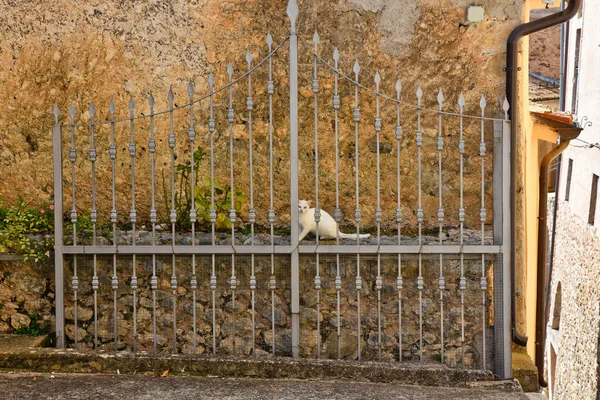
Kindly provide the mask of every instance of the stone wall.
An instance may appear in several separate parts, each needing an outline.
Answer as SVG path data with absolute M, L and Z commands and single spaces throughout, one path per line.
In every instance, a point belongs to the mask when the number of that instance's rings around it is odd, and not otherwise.
M 468 367 L 481 367 L 482 299 L 478 284 L 481 273 L 481 259 L 465 261 L 465 275 L 468 280 L 465 296 L 465 343 L 461 342 L 461 312 L 458 285 L 460 266 L 456 257 L 447 257 L 444 266 L 447 288 L 444 293 L 445 361 L 448 365 L 464 365 Z M 314 284 L 316 265 L 314 258 L 302 258 L 300 294 L 301 354 L 306 357 L 317 357 L 317 315 L 320 319 L 322 357 L 337 358 L 337 300 L 335 286 L 336 257 L 321 257 L 320 270 L 322 285 L 319 305 Z M 236 257 L 236 275 L 238 282 L 234 303 L 230 285 L 231 257 L 217 257 L 215 266 L 217 279 L 216 302 L 216 340 L 219 353 L 249 355 L 252 347 L 252 327 L 251 294 L 249 287 L 251 264 L 248 257 Z M 398 359 L 398 293 L 396 289 L 397 257 L 384 256 L 381 265 L 384 284 L 381 292 L 382 338 L 382 358 L 390 360 Z M 341 263 L 342 288 L 340 301 L 341 319 L 341 357 L 351 359 L 357 358 L 357 297 L 355 288 L 356 256 L 342 256 Z M 373 257 L 361 257 L 361 275 L 363 282 L 361 293 L 361 343 L 363 359 L 377 359 L 377 293 L 375 289 L 377 262 Z M 424 339 L 424 360 L 440 360 L 440 309 L 438 284 L 439 266 L 437 260 L 423 262 L 425 289 L 423 293 Z M 418 261 L 413 257 L 403 261 L 404 289 L 402 293 L 403 360 L 419 360 L 418 295 L 416 284 Z M 175 275 L 179 285 L 176 291 L 177 352 L 191 353 L 193 342 L 192 316 L 194 307 L 189 282 L 191 278 L 191 261 L 190 257 L 177 259 Z M 173 351 L 173 293 L 171 289 L 172 264 L 171 257 L 158 257 L 157 272 L 158 280 L 156 318 L 159 351 Z M 271 293 L 268 286 L 271 265 L 269 257 L 255 257 L 255 274 L 257 279 L 255 320 L 256 324 L 255 341 L 258 355 L 271 352 Z M 276 354 L 291 356 L 289 259 L 277 257 L 275 264 L 276 287 L 275 298 Z M 153 313 L 152 292 L 149 288 L 152 264 L 150 258 L 137 257 L 137 271 L 139 284 L 137 310 L 138 350 L 151 350 L 153 345 Z M 196 268 L 199 285 L 197 292 L 198 353 L 212 352 L 212 297 L 209 285 L 211 270 L 210 257 L 198 257 Z M 131 349 L 133 345 L 133 297 L 128 285 L 131 277 L 131 258 L 120 257 L 117 262 L 119 285 L 117 296 L 119 349 Z M 93 295 L 91 290 L 92 258 L 78 257 L 79 290 L 78 333 L 80 346 L 91 347 L 94 338 Z M 101 258 L 97 265 L 100 280 L 98 324 L 100 348 L 112 349 L 113 344 L 113 293 L 111 289 L 112 258 Z M 68 290 L 66 300 L 67 337 L 71 345 L 74 338 L 74 307 L 72 290 Z M 66 287 L 70 287 L 73 266 L 70 261 L 67 271 Z M 486 323 L 490 317 L 490 293 L 486 293 Z M 488 336 L 487 350 L 490 358 L 493 345 Z M 485 263 L 487 272 L 492 263 Z
M 36 314 L 41 317 L 40 326 L 51 326 L 55 324 L 54 313 L 54 268 L 48 265 L 37 266 L 30 262 L 0 260 L 0 333 L 11 333 L 22 327 L 29 327 L 31 322 L 31 316 Z
M 159 256 L 156 263 L 157 282 L 155 315 L 150 280 L 152 273 L 152 257 L 138 256 L 135 263 L 138 282 L 135 305 L 131 287 L 132 257 L 118 256 L 116 265 L 118 284 L 116 295 L 118 350 L 133 350 L 135 320 L 137 325 L 137 350 L 151 351 L 153 347 L 153 317 L 157 322 L 157 345 L 160 352 L 173 352 L 174 318 L 176 322 L 177 353 L 193 353 L 193 309 L 197 309 L 197 353 L 211 353 L 213 338 L 211 276 L 211 257 L 196 257 L 196 275 L 198 282 L 195 306 L 190 285 L 192 274 L 192 257 L 176 257 L 174 273 L 171 256 Z M 485 320 L 487 369 L 493 366 L 493 258 L 487 259 L 483 269 L 489 283 L 489 289 L 483 294 L 479 286 L 482 270 L 481 257 L 465 257 L 464 268 L 466 287 L 464 294 L 464 342 L 461 338 L 463 322 L 459 285 L 461 260 L 455 255 L 445 255 L 442 263 L 446 287 L 443 293 L 444 364 L 482 369 L 483 327 Z M 316 357 L 318 345 L 317 317 L 320 322 L 321 355 L 325 358 L 337 358 L 337 293 L 335 288 L 336 256 L 321 256 L 319 266 L 322 288 L 318 299 L 314 281 L 317 266 L 315 256 L 302 256 L 301 261 L 300 296 L 301 356 Z M 252 316 L 250 282 L 251 262 L 249 257 L 236 256 L 235 272 L 238 282 L 234 298 L 230 285 L 231 256 L 216 257 L 215 335 L 218 354 L 249 355 L 252 348 Z M 25 263 L 3 263 L 0 284 L 0 332 L 13 332 L 25 322 L 27 313 L 38 312 L 53 332 L 54 324 L 52 268 L 37 268 Z M 109 256 L 98 256 L 95 269 L 99 279 L 97 326 L 94 322 L 94 294 L 91 288 L 94 265 L 93 256 L 77 256 L 78 291 L 77 332 L 79 348 L 92 348 L 97 327 L 99 349 L 112 350 L 114 343 L 114 293 L 112 289 L 113 259 Z M 396 255 L 382 255 L 380 265 L 383 282 L 381 292 L 381 359 L 398 361 L 399 321 L 399 295 L 397 290 L 398 260 Z M 438 283 L 440 268 L 438 257 L 424 256 L 422 266 L 424 280 L 423 301 L 423 356 L 425 361 L 439 362 L 441 358 L 441 307 Z M 417 256 L 403 255 L 402 262 L 403 289 L 401 293 L 402 361 L 419 360 L 419 293 L 416 286 L 419 264 Z M 357 340 L 358 302 L 356 287 L 357 260 L 355 255 L 341 255 L 340 260 L 341 289 L 340 294 L 340 354 L 343 359 L 357 359 Z M 372 256 L 361 256 L 360 273 L 363 284 L 360 294 L 361 320 L 361 359 L 377 359 L 379 355 L 376 281 L 378 260 Z M 255 293 L 255 341 L 257 354 L 266 355 L 272 351 L 272 301 L 270 288 L 271 264 L 269 256 L 255 256 L 255 272 L 257 287 Z M 276 355 L 291 356 L 290 265 L 288 257 L 275 257 L 274 272 L 277 288 L 274 294 Z M 67 346 L 75 346 L 75 304 L 71 281 L 74 274 L 74 259 L 68 258 L 65 267 L 65 308 Z M 177 280 L 177 289 L 173 292 L 170 285 L 173 273 Z
M 127 117 L 130 95 L 137 101 L 136 115 L 149 112 L 145 96 L 154 93 L 157 111 L 167 108 L 167 90 L 172 84 L 177 104 L 185 103 L 187 81 L 194 80 L 198 96 L 208 93 L 207 72 L 215 71 L 217 88 L 226 82 L 225 66 L 232 59 L 237 77 L 246 67 L 244 56 L 249 47 L 257 61 L 266 55 L 265 36 L 268 28 L 278 44 L 286 37 L 288 29 L 284 2 L 272 0 L 236 1 L 203 0 L 188 2 L 180 0 L 168 3 L 92 2 L 10 2 L 3 7 L 0 81 L 0 165 L 3 177 L 0 186 L 2 197 L 12 202 L 19 194 L 38 202 L 52 197 L 51 146 L 52 104 L 57 103 L 62 112 L 60 121 L 66 121 L 66 110 L 72 101 L 77 109 L 76 122 L 89 123 L 88 103 L 93 100 L 98 110 L 97 121 L 108 118 L 108 101 L 114 98 L 118 118 Z M 506 36 L 520 20 L 521 2 L 516 0 L 482 1 L 487 10 L 484 22 L 468 25 L 465 10 L 470 1 L 406 1 L 341 0 L 334 2 L 322 0 L 314 2 L 299 2 L 303 16 L 299 28 L 301 37 L 309 41 L 316 27 L 321 35 L 320 52 L 329 60 L 335 46 L 341 50 L 341 69 L 348 74 L 356 57 L 362 65 L 360 81 L 371 88 L 375 70 L 382 71 L 382 91 L 393 96 L 396 77 L 403 78 L 403 99 L 414 105 L 417 84 L 423 85 L 425 107 L 437 108 L 436 98 L 438 86 L 444 89 L 447 110 L 456 111 L 458 93 L 464 92 L 467 100 L 466 113 L 479 114 L 479 98 L 484 92 L 489 103 L 487 116 L 497 116 L 496 98 L 504 92 L 503 68 Z M 287 141 L 287 51 L 285 47 L 274 63 L 275 97 L 275 178 L 280 184 L 275 204 L 279 224 L 289 221 Z M 314 197 L 314 165 L 312 129 L 311 55 L 300 45 L 300 127 L 301 197 Z M 353 216 L 353 86 L 341 84 L 342 108 L 340 115 L 340 141 L 341 195 L 351 200 L 342 204 L 342 212 Z M 320 123 L 322 167 L 322 204 L 333 207 L 333 150 L 331 118 L 332 75 L 320 67 L 321 108 L 325 117 Z M 375 155 L 367 150 L 374 140 L 374 97 L 361 97 L 360 180 L 362 205 L 375 204 Z M 254 118 L 256 187 L 267 187 L 266 69 L 261 68 L 254 78 L 255 113 Z M 415 111 L 403 107 L 404 144 L 402 169 L 407 222 L 416 223 L 416 168 L 414 156 Z M 478 148 L 479 123 L 465 120 L 467 148 L 465 194 L 468 224 L 477 224 L 479 216 Z M 444 151 L 447 223 L 455 224 L 458 212 L 457 118 L 448 118 L 444 132 L 446 147 Z M 248 193 L 246 89 L 244 81 L 234 91 L 235 122 L 236 184 Z M 127 219 L 129 198 L 128 126 L 117 128 L 118 151 L 117 182 L 119 219 Z M 147 216 L 150 202 L 148 153 L 146 148 L 148 121 L 137 124 L 138 154 L 138 216 Z M 76 167 L 79 174 L 78 187 L 83 198 L 77 203 L 81 215 L 90 212 L 89 187 L 89 131 L 79 127 L 76 132 L 79 155 Z M 97 128 L 98 160 L 99 208 L 104 219 L 109 212 L 108 128 Z M 217 95 L 216 175 L 228 184 L 226 96 Z M 382 155 L 382 198 L 385 222 L 392 224 L 395 205 L 395 151 Z M 423 164 L 430 169 L 437 164 L 437 115 L 423 112 L 424 151 Z M 437 224 L 437 174 L 423 174 L 423 202 L 427 224 Z M 190 158 L 186 142 L 189 116 L 182 111 L 175 114 L 178 161 Z M 383 122 L 382 142 L 394 148 L 395 108 L 384 103 L 381 110 Z M 207 149 L 207 101 L 195 109 L 199 145 Z M 168 118 L 157 120 L 158 147 L 165 153 L 156 159 L 161 170 L 169 160 L 166 145 Z M 266 191 L 259 191 L 255 200 L 260 222 L 266 221 L 268 198 Z M 364 207 L 363 222 L 373 225 L 374 207 Z M 158 210 L 163 214 L 161 176 L 159 170 Z M 491 127 L 488 123 L 488 147 L 491 151 Z M 209 170 L 206 160 L 201 167 L 203 176 Z M 490 175 L 491 155 L 485 173 Z M 241 215 L 247 221 L 247 204 Z M 488 184 L 487 205 L 491 203 Z M 64 196 L 70 198 L 67 184 Z
M 555 399 L 584 399 L 595 400 L 599 392 L 598 382 L 599 376 L 600 349 L 598 344 L 600 336 L 600 291 L 598 285 L 600 281 L 600 237 L 596 228 L 592 227 L 570 212 L 568 203 L 563 202 L 559 203 L 556 231 L 556 243 L 552 277 L 549 324 L 559 328 L 557 333 L 558 347 L 554 393 Z M 560 284 L 560 291 L 560 310 L 557 309 L 557 290 Z M 551 357 L 547 350 L 547 360 Z

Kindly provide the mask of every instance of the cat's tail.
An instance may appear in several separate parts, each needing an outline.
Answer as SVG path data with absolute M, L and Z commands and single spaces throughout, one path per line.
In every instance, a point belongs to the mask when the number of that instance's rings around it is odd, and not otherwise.
M 355 239 L 357 238 L 357 234 L 351 234 L 340 232 L 339 233 L 339 237 L 343 239 Z M 369 234 L 359 234 L 358 237 L 359 239 L 363 239 L 368 238 L 372 235 Z

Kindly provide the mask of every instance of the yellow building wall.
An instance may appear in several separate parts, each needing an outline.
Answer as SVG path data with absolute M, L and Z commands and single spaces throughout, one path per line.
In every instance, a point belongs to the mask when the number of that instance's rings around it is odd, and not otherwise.
M 538 211 L 539 191 L 539 168 L 542 157 L 546 154 L 538 154 L 538 140 L 544 140 L 556 143 L 558 135 L 545 126 L 533 122 L 529 110 L 529 36 L 521 39 L 519 55 L 517 59 L 517 66 L 522 68 L 518 73 L 517 136 L 517 235 L 517 322 L 520 332 L 528 337 L 527 352 L 531 359 L 535 359 L 537 275 Z M 545 4 L 540 0 L 528 0 L 523 8 L 523 19 L 524 23 L 529 21 L 531 9 L 545 8 Z

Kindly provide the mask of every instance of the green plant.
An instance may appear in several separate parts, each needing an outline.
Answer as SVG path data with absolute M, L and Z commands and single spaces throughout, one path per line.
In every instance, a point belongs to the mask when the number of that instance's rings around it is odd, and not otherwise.
M 29 203 L 26 203 L 22 197 L 19 197 L 15 204 L 9 207 L 4 206 L 0 199 L 0 253 L 15 253 L 24 255 L 26 260 L 45 261 L 49 258 L 50 252 L 54 247 L 54 241 L 52 236 L 54 225 L 54 206 L 47 204 L 40 208 L 32 208 Z M 44 236 L 38 240 L 32 240 L 32 235 L 42 234 Z
M 215 229 L 220 230 L 231 229 L 231 222 L 228 217 L 231 206 L 231 200 L 233 195 L 235 211 L 239 213 L 246 199 L 241 189 L 237 189 L 232 193 L 230 185 L 222 185 L 215 177 L 214 184 L 214 207 L 216 212 Z M 192 201 L 189 188 L 191 177 L 191 161 L 189 160 L 175 166 L 178 184 L 174 194 L 174 205 L 177 215 L 176 225 L 186 229 L 191 227 L 189 217 Z M 210 212 L 212 205 L 212 190 L 210 176 L 198 181 L 196 174 L 196 179 L 193 199 L 197 216 L 197 224 L 207 229 L 211 225 Z M 194 170 L 198 171 L 200 163 L 205 159 L 205 151 L 199 147 L 194 153 Z M 168 194 L 167 185 L 164 174 L 162 178 L 164 199 L 167 215 L 169 215 L 171 202 Z
M 229 209 L 230 211 L 233 195 L 233 202 L 236 213 L 239 213 L 243 204 L 246 200 L 246 198 L 241 190 L 237 188 L 233 194 L 230 185 L 223 186 L 215 177 L 214 182 L 214 207 L 216 212 L 215 229 L 220 230 L 231 229 L 232 224 L 229 218 Z M 212 190 L 210 177 L 205 177 L 201 184 L 196 186 L 195 191 L 195 205 L 197 212 L 198 220 L 203 220 L 205 224 L 210 224 L 210 212 L 212 205 Z
M 36 312 L 34 312 L 29 314 L 30 322 L 29 326 L 22 325 L 14 332 L 17 334 L 24 334 L 36 336 L 41 336 L 46 334 L 49 332 L 49 328 L 47 324 L 40 324 L 40 321 L 42 321 L 42 317 Z
M 174 206 L 177 216 L 176 225 L 185 229 L 190 228 L 191 224 L 189 220 L 189 211 L 191 207 L 191 197 L 189 189 L 191 177 L 191 161 L 187 159 L 184 163 L 175 165 L 175 178 L 176 184 L 174 196 Z M 171 204 L 171 200 L 168 194 L 168 189 L 171 183 L 167 183 L 163 170 L 162 177 L 163 195 L 166 212 L 166 215 L 170 215 Z M 198 171 L 199 166 L 205 156 L 205 152 L 202 148 L 198 148 L 194 153 L 194 171 Z

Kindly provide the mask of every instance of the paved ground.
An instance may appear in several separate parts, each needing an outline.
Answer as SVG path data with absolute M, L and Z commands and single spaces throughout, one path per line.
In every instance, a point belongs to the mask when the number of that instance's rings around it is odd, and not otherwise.
M 395 384 L 285 380 L 241 379 L 231 379 L 172 376 L 167 377 L 136 375 L 64 374 L 55 375 L 34 373 L 0 373 L 0 398 L 8 400 L 49 399 L 117 399 L 164 400 L 175 399 L 179 400 L 194 399 L 238 399 L 259 400 L 276 399 L 280 400 L 297 399 L 332 399 L 353 400 L 357 399 L 402 400 L 526 400 L 530 398 L 522 393 L 509 393 L 483 389 L 467 389 L 436 387 L 403 386 Z

